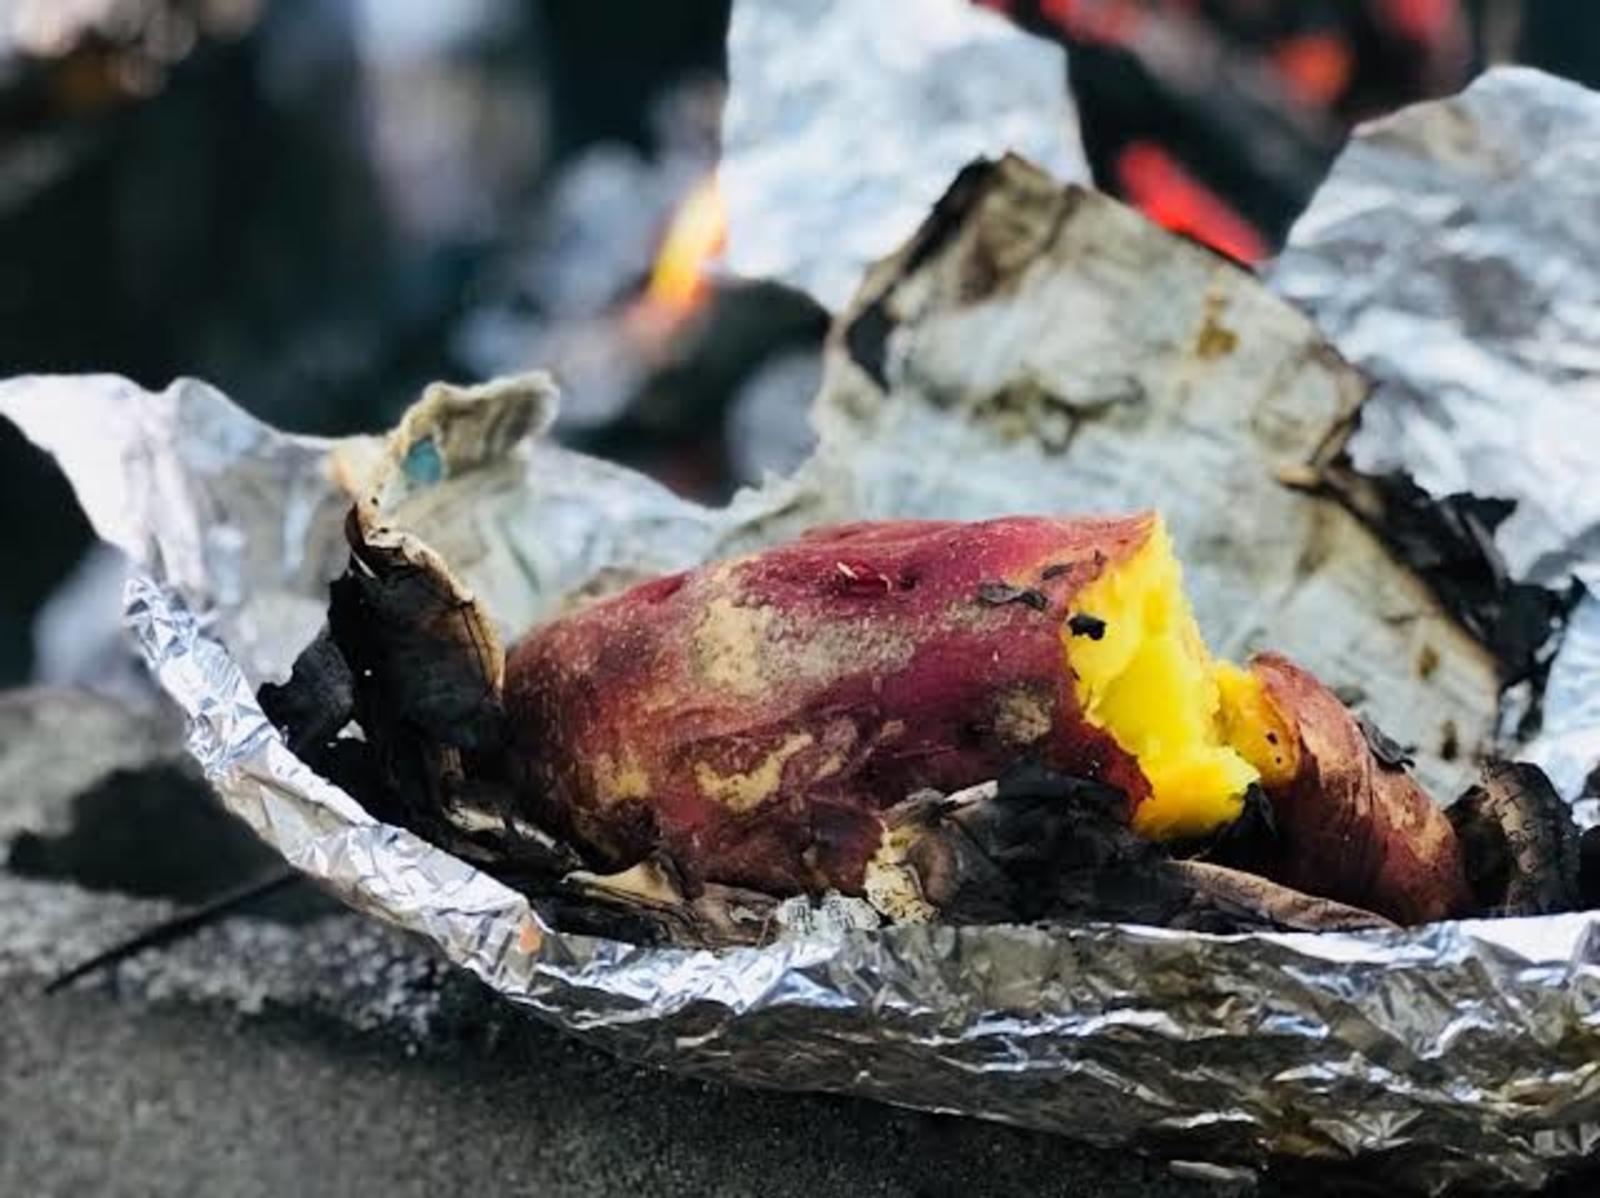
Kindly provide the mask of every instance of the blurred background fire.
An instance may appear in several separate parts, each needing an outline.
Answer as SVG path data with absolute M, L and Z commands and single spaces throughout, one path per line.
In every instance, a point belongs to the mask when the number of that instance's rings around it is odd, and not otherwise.
M 265 420 L 328 435 L 384 428 L 425 383 L 544 366 L 555 370 L 567 394 L 558 434 L 571 444 L 645 468 L 679 491 L 711 500 L 803 457 L 827 314 L 813 299 L 780 285 L 718 272 L 727 223 L 716 178 L 730 0 L 451 0 L 0 0 L 0 372 L 109 370 L 158 388 L 180 374 L 208 379 Z M 1460 86 L 1487 63 L 1516 60 L 1600 84 L 1600 4 L 1571 0 L 981 0 L 1022 28 L 1068 47 L 1072 92 L 1094 181 L 1167 225 L 1248 263 L 1271 255 L 1357 121 Z M 0 428 L 0 508 L 7 567 L 0 573 L 0 684 L 68 670 L 72 601 L 105 576 L 63 481 L 8 425 Z

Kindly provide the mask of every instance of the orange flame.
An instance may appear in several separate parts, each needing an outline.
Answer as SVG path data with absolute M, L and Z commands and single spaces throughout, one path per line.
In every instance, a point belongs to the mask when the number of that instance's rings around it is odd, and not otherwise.
M 716 177 L 712 173 L 692 188 L 676 210 L 657 255 L 646 291 L 647 302 L 653 307 L 676 316 L 686 315 L 700 304 L 707 291 L 709 266 L 722 254 L 726 239 L 726 216 Z

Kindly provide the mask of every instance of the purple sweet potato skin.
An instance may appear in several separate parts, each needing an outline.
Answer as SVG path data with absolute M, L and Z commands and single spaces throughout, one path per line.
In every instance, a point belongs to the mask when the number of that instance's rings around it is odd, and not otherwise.
M 883 834 L 882 811 L 922 787 L 949 791 L 990 779 L 1025 760 L 1115 785 L 1136 805 L 1149 791 L 1135 760 L 1082 717 L 1060 637 L 1072 597 L 1109 567 L 1130 558 L 1152 534 L 1152 516 L 1116 518 L 1064 519 L 1017 517 L 975 523 L 879 522 L 827 528 L 761 553 L 649 582 L 537 629 L 513 648 L 507 667 L 506 704 L 514 732 L 519 801 L 529 815 L 563 830 L 606 867 L 621 868 L 653 853 L 672 860 L 691 887 L 713 881 L 781 894 L 832 888 L 856 894 Z
M 1282 843 L 1276 878 L 1290 887 L 1365 908 L 1408 926 L 1463 915 L 1472 904 L 1461 848 L 1449 819 L 1404 769 L 1379 762 L 1354 717 L 1338 698 L 1309 673 L 1276 653 L 1253 658 L 1250 668 L 1263 683 L 1264 693 L 1298 738 L 1298 769 L 1289 784 L 1266 788 Z

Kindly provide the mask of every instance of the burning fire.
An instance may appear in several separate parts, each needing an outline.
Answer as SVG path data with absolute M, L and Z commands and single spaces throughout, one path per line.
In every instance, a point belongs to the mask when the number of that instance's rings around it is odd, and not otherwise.
M 653 309 L 677 317 L 685 316 L 697 308 L 708 290 L 709 269 L 723 251 L 726 239 L 726 215 L 715 173 L 708 175 L 693 187 L 676 210 L 659 249 L 646 290 L 646 301 Z

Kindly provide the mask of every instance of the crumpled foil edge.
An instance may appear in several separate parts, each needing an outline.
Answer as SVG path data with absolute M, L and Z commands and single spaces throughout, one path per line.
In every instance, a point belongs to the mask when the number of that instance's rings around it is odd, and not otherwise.
M 298 762 L 259 707 L 242 669 L 176 593 L 141 573 L 127 587 L 127 621 L 153 672 L 190 719 L 189 747 L 228 807 L 353 907 L 429 938 L 454 962 L 546 1020 L 626 1057 L 746 1084 L 848 1093 L 919 1108 L 981 1116 L 1106 1144 L 1131 1144 L 1194 1158 L 1260 1164 L 1276 1154 L 1389 1162 L 1389 1174 L 1433 1187 L 1447 1180 L 1532 1187 L 1600 1145 L 1600 918 L 1589 915 L 1447 923 L 1389 933 L 1206 936 L 1124 925 L 1059 928 L 923 926 L 779 941 L 764 947 L 713 952 L 644 947 L 559 932 L 544 924 L 521 895 L 407 831 L 374 821 L 352 798 Z M 1217 1077 L 1230 1079 L 1231 1106 L 1216 1108 Z

